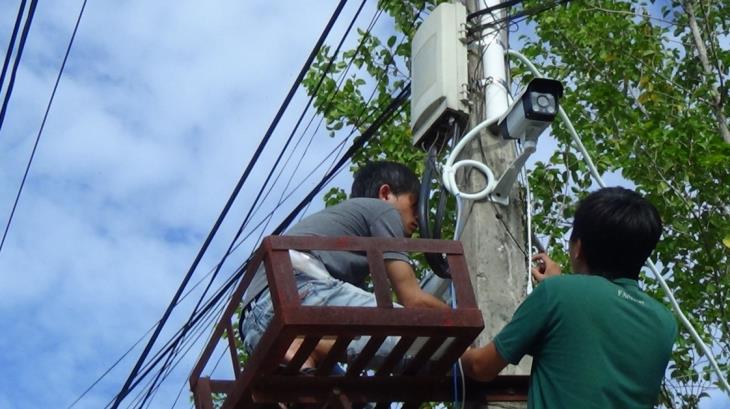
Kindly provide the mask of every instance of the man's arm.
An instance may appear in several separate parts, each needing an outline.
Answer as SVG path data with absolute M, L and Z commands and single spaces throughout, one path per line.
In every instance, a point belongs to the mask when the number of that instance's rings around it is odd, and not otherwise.
M 410 264 L 401 260 L 385 260 L 386 271 L 391 282 L 393 288 L 400 303 L 406 307 L 446 308 L 449 306 L 433 295 L 423 291 L 420 287 L 420 285 Z
M 480 348 L 469 348 L 462 356 L 462 364 L 465 375 L 471 378 L 482 381 L 489 381 L 495 378 L 498 374 L 508 363 L 499 353 L 496 348 L 494 342 L 490 342 L 487 346 Z

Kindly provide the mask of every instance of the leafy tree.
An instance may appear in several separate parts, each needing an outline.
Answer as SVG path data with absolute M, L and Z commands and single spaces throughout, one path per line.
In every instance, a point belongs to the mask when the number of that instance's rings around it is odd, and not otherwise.
M 727 137 L 728 95 L 726 84 L 730 62 L 727 33 L 730 10 L 723 1 L 687 0 L 678 1 L 606 0 L 575 1 L 533 16 L 527 26 L 535 33 L 523 36 L 523 52 L 540 66 L 546 76 L 562 80 L 567 89 L 562 103 L 601 172 L 617 174 L 656 204 L 666 224 L 663 238 L 654 256 L 684 310 L 714 352 L 726 375 L 730 356 L 730 263 L 728 259 L 730 236 L 730 146 L 722 140 Z M 334 137 L 340 137 L 342 128 L 363 131 L 391 100 L 391 95 L 408 81 L 409 43 L 418 25 L 437 2 L 381 0 L 378 7 L 392 17 L 395 29 L 392 35 L 381 38 L 361 29 L 359 47 L 336 56 L 325 48 L 303 83 L 311 94 L 329 59 L 335 57 L 335 69 L 328 74 L 314 101 Z M 594 188 L 586 168 L 572 142 L 564 124 L 557 121 L 552 130 L 558 147 L 547 162 L 539 162 L 530 177 L 534 197 L 535 229 L 550 238 L 552 253 L 561 260 L 575 200 Z M 661 399 L 665 406 L 695 408 L 716 381 L 703 355 L 682 327 Z M 353 158 L 353 168 L 375 157 L 402 161 L 420 170 L 424 154 L 411 147 L 407 108 L 377 132 L 379 136 Z M 650 276 L 645 280 L 647 292 L 666 303 L 665 296 Z M 512 74 L 516 84 L 528 80 L 530 75 L 515 62 Z M 342 191 L 330 191 L 326 196 L 329 204 L 344 198 Z M 545 2 L 534 0 L 515 6 L 528 11 Z M 338 89 L 338 81 L 351 62 L 355 69 Z

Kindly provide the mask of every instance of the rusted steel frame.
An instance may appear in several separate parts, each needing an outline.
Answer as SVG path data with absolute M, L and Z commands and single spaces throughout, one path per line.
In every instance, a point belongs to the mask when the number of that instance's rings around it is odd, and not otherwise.
M 306 403 L 323 402 L 335 388 L 348 397 L 353 403 L 366 402 L 410 402 L 447 401 L 453 399 L 453 379 L 449 376 L 430 377 L 392 376 L 345 377 L 341 376 L 317 377 L 302 376 L 294 378 L 290 376 L 270 376 L 263 379 L 254 386 L 255 402 L 297 402 Z M 529 384 L 529 376 L 504 375 L 488 383 L 468 381 L 466 398 L 470 402 L 526 401 Z
M 410 375 L 416 375 L 426 364 L 431 356 L 439 349 L 448 338 L 444 336 L 436 336 L 430 338 L 421 348 L 406 368 L 403 374 Z
M 346 349 L 350 342 L 352 341 L 353 337 L 338 337 L 334 344 L 323 361 L 319 363 L 316 371 L 316 375 L 326 375 L 330 374 L 334 366 L 346 356 Z
M 375 373 L 376 376 L 382 376 L 391 373 L 398 363 L 401 362 L 405 354 L 414 342 L 417 337 L 401 337 L 380 367 Z
M 464 254 L 462 244 L 457 241 L 426 239 L 386 238 L 358 237 L 330 237 L 308 236 L 267 236 L 263 241 L 271 250 L 286 250 L 291 249 L 308 251 L 309 250 L 364 251 L 368 249 L 378 250 L 382 252 L 389 251 L 418 252 L 453 254 Z
M 529 375 L 502 375 L 490 382 L 479 382 L 468 380 L 466 386 L 468 402 L 475 402 L 526 401 L 529 387 Z M 425 401 L 447 401 L 453 399 L 453 378 L 444 376 L 429 384 L 427 388 L 421 387 L 417 396 Z M 337 385 L 344 385 L 339 389 L 345 391 L 359 387 L 359 385 L 347 384 L 342 377 L 329 377 L 330 381 L 323 386 L 313 386 L 311 379 L 308 384 L 295 386 L 301 389 L 309 389 L 306 397 L 298 396 L 286 402 L 314 402 L 313 396 L 317 396 L 321 393 L 311 393 L 314 388 L 322 388 L 322 397 Z M 383 380 L 375 380 L 376 386 L 368 386 L 373 389 L 378 389 L 377 382 L 392 389 L 401 387 L 415 389 L 419 388 L 415 382 L 409 382 L 413 377 L 387 377 Z M 263 399 L 269 395 L 269 391 L 297 381 L 290 377 L 278 377 L 258 387 L 258 396 Z M 213 393 L 230 393 L 234 386 L 234 381 L 210 381 L 211 389 Z M 274 395 L 277 400 L 284 401 L 285 395 Z M 350 393 L 354 398 L 359 395 Z
M 317 345 L 321 338 L 320 336 L 307 336 L 302 343 L 299 348 L 295 355 L 290 361 L 285 369 L 283 373 L 286 374 L 295 374 L 299 371 L 303 364 L 312 352 Z
M 352 409 L 352 405 L 349 399 L 336 388 L 330 395 L 330 396 L 323 406 L 323 408 L 342 409 Z
M 225 319 L 225 318 L 221 321 L 226 323 L 226 329 L 225 333 L 228 341 L 228 346 L 231 358 L 235 379 L 240 376 L 241 368 L 238 356 L 237 349 L 235 342 L 235 335 L 231 321 L 231 319 Z
M 210 359 L 226 327 L 226 323 L 230 324 L 231 318 L 240 304 L 240 301 L 245 291 L 249 286 L 258 267 L 264 256 L 264 249 L 259 249 L 254 255 L 248 265 L 246 270 L 228 305 L 216 327 L 212 335 L 191 374 L 189 380 L 190 386 L 192 391 L 196 391 L 196 384 L 206 365 Z
M 429 378 L 431 382 L 424 382 L 423 378 L 417 379 L 413 377 L 395 376 L 339 377 L 303 377 L 269 376 L 256 383 L 252 390 L 255 402 L 291 402 L 312 403 L 325 401 L 333 389 L 337 388 L 354 403 L 394 401 L 392 402 L 419 401 L 425 401 L 448 400 L 452 383 L 449 377 Z
M 424 239 L 386 238 L 342 237 L 333 238 L 329 237 L 293 236 L 270 236 L 264 239 L 262 246 L 270 250 L 286 250 L 290 249 L 305 250 L 365 251 L 367 255 L 375 290 L 376 297 L 379 306 L 386 306 L 390 304 L 390 285 L 384 270 L 383 252 L 392 251 L 437 253 L 446 254 L 457 296 L 457 308 L 477 308 L 476 298 L 468 275 L 468 271 L 462 245 L 457 241 Z
M 393 335 L 394 330 L 406 336 L 429 336 L 435 329 L 442 336 L 459 338 L 476 336 L 483 326 L 480 313 L 476 308 L 460 243 L 431 240 L 336 238 L 326 238 L 273 236 L 266 238 L 233 297 L 224 317 L 231 326 L 230 319 L 239 303 L 244 290 L 249 285 L 255 269 L 263 257 L 275 312 L 275 319 L 265 333 L 240 378 L 234 382 L 215 382 L 216 388 L 225 388 L 230 392 L 224 408 L 245 407 L 250 400 L 251 386 L 266 380 L 279 375 L 269 375 L 278 364 L 295 336 L 304 335 L 318 336 L 335 334 L 347 337 L 365 335 L 375 335 L 369 344 L 370 352 L 364 350 L 358 362 L 365 366 L 384 338 L 377 334 Z M 447 314 L 433 315 L 436 310 L 367 308 L 357 312 L 357 319 L 346 319 L 353 316 L 353 307 L 318 307 L 301 307 L 295 285 L 288 248 L 303 250 L 325 249 L 363 251 L 367 252 L 373 275 L 382 279 L 378 288 L 385 290 L 390 302 L 390 289 L 385 272 L 382 251 L 398 251 L 446 253 L 452 266 L 457 295 L 460 301 L 458 311 L 443 310 Z M 203 356 L 193 375 L 199 375 L 213 350 Z M 288 381 L 296 384 L 301 377 L 288 376 Z M 220 336 L 215 334 L 210 344 L 214 347 Z M 383 316 L 387 312 L 397 312 L 401 315 Z M 323 308 L 329 312 L 318 311 L 311 308 Z M 424 383 L 420 381 L 418 389 L 422 391 Z M 336 325 L 344 321 L 348 322 L 344 326 Z M 339 342 L 345 346 L 349 340 Z M 332 393 L 330 386 L 325 393 Z M 345 328 L 356 324 L 357 328 Z M 389 304 L 382 299 L 380 304 Z M 351 376 L 347 379 L 362 379 Z M 312 326 L 312 317 L 316 322 Z
M 385 336 L 377 336 L 369 338 L 370 339 L 357 357 L 352 363 L 348 365 L 347 374 L 349 376 L 358 376 L 365 368 L 382 344 L 386 338 Z
M 448 254 L 447 259 L 454 289 L 456 294 L 456 305 L 457 309 L 467 309 L 471 308 L 478 309 L 478 307 L 474 291 L 471 283 L 465 258 L 463 254 Z
M 273 249 L 269 246 L 271 236 L 264 240 L 261 246 L 267 254 L 264 260 L 268 284 L 275 315 L 282 316 L 282 309 L 288 307 L 298 307 L 301 305 L 293 274 L 293 269 L 288 249 Z
M 196 407 L 200 409 L 214 409 L 212 397 L 211 384 L 209 377 L 203 377 L 198 379 L 195 390 L 194 397 L 196 403 Z
M 264 332 L 258 344 L 254 349 L 244 370 L 239 378 L 235 381 L 234 385 L 223 404 L 222 409 L 231 409 L 237 407 L 239 401 L 246 399 L 246 396 L 250 394 L 250 387 L 255 378 L 273 372 L 296 335 L 286 330 L 280 320 L 274 315 L 268 327 Z
M 471 380 L 467 380 L 466 387 L 468 401 L 486 402 L 507 401 L 526 401 L 527 399 L 530 381 L 530 375 L 501 375 L 489 382 L 480 382 Z
M 382 252 L 378 251 L 367 251 L 367 257 L 375 294 L 377 306 L 380 308 L 393 308 L 393 304 L 391 294 L 391 287 L 386 275 L 385 265 Z
M 454 310 L 448 309 L 408 308 L 386 309 L 371 307 L 304 306 L 296 309 L 291 308 L 282 310 L 282 321 L 300 331 L 300 335 L 392 335 L 404 335 L 429 336 L 434 334 L 448 336 L 468 335 L 482 330 L 483 326 L 482 314 L 476 309 L 460 309 Z
M 454 339 L 443 354 L 433 363 L 429 369 L 430 372 L 438 375 L 447 372 L 459 358 L 470 344 L 476 336 L 476 335 L 472 338 L 458 338 Z

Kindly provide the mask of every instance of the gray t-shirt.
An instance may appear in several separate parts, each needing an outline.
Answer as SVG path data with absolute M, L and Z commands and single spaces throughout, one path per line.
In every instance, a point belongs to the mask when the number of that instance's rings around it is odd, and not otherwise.
M 399 213 L 392 205 L 382 200 L 370 198 L 353 198 L 323 210 L 305 218 L 290 229 L 285 235 L 298 236 L 349 237 L 374 237 L 397 238 L 405 237 L 403 226 Z M 362 288 L 365 286 L 365 279 L 369 273 L 367 258 L 364 253 L 358 252 L 334 251 L 311 251 L 325 266 L 328 272 L 334 277 Z M 249 287 L 244 302 L 254 295 L 259 293 L 266 285 L 266 279 L 263 271 L 259 271 Z M 407 254 L 400 252 L 384 252 L 384 259 L 389 260 L 395 259 L 410 262 Z

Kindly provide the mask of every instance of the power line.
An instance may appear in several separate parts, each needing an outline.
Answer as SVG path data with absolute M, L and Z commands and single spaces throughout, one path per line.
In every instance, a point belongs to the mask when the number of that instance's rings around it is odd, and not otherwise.
M 203 256 L 231 207 L 258 158 L 261 154 L 283 114 L 290 102 L 335 22 L 339 16 L 347 0 L 340 0 L 336 8 L 301 70 L 270 126 L 237 184 L 195 259 L 166 310 L 156 329 L 117 396 L 112 408 L 116 409 L 129 392 L 130 386 L 168 319 L 172 311 Z
M 0 74 L 0 91 L 4 89 L 5 79 L 9 65 L 11 57 L 12 56 L 17 36 L 25 9 L 26 0 L 22 0 L 20 4 L 18 12 L 14 26 L 6 53 L 1 73 Z
M 306 155 L 326 116 L 333 104 L 335 95 L 338 93 L 347 76 L 357 56 L 359 55 L 366 40 L 374 26 L 382 14 L 382 10 L 378 9 L 372 17 L 353 54 L 348 63 L 347 67 L 341 72 L 336 89 L 328 94 L 325 102 L 325 106 L 322 110 L 323 114 L 319 115 L 316 111 L 310 119 L 294 149 L 295 150 L 313 123 L 315 119 L 319 116 L 319 120 L 295 166 L 291 176 L 287 182 L 278 200 L 277 205 L 283 203 L 284 197 L 292 182 L 294 176 L 301 165 Z M 337 146 L 340 151 L 344 146 L 344 142 L 353 134 L 356 129 L 357 125 L 355 125 L 346 138 L 340 143 Z M 264 199 L 270 194 L 279 178 L 285 169 L 283 168 L 275 181 L 270 188 Z M 259 240 L 268 227 L 271 217 L 267 217 L 267 221 L 262 230 Z M 294 153 L 293 150 L 286 162 L 290 161 Z M 258 211 L 263 205 L 263 200 L 262 202 L 255 211 Z M 329 158 L 334 154 L 334 150 L 326 157 Z M 313 96 L 317 94 L 317 89 L 312 94 Z M 308 179 L 311 173 L 304 179 Z M 319 168 L 323 162 L 316 167 Z M 366 104 L 369 104 L 370 98 Z
M 18 47 L 10 77 L 0 113 L 0 129 L 1 131 L 8 105 L 14 85 L 17 72 L 25 45 L 33 19 L 38 0 L 31 0 L 27 17 L 21 35 Z M 22 12 L 19 12 L 11 39 L 10 43 L 11 47 L 14 43 L 18 26 Z M 6 64 L 3 65 L 2 80 L 0 80 L 0 84 L 4 84 L 4 77 L 6 73 Z M 5 61 L 7 63 L 12 51 L 10 46 Z M 22 11 L 25 7 L 25 0 L 21 3 L 20 10 Z
M 410 94 L 410 85 L 408 83 L 375 120 L 371 126 L 359 136 L 333 170 L 328 173 L 310 192 L 275 230 L 272 234 L 278 234 L 284 230 L 297 214 L 321 189 L 341 168 L 351 156 L 375 135 L 380 126 L 388 120 L 397 110 L 401 108 Z M 242 275 L 247 266 L 248 260 L 221 288 L 217 293 L 213 294 L 209 300 L 192 320 L 177 331 L 176 339 L 171 339 L 156 355 L 130 387 L 130 391 L 141 383 L 144 378 L 152 372 L 154 367 L 158 365 L 175 347 L 175 343 L 194 327 L 207 312 L 221 301 L 227 293 Z
M 333 65 L 345 40 L 352 28 L 364 6 L 366 0 L 363 0 L 350 22 L 335 51 L 324 70 L 315 87 L 302 113 L 296 123 L 274 163 L 272 170 L 268 174 L 246 215 L 239 229 L 231 242 L 222 259 L 210 279 L 208 284 L 193 309 L 191 316 L 195 314 L 204 298 L 231 252 L 233 247 L 238 239 L 240 237 L 264 191 L 274 173 L 273 170 L 277 168 L 286 151 L 304 118 L 327 74 Z M 154 390 L 158 379 L 164 373 L 164 368 L 168 366 L 170 360 L 177 354 L 174 350 L 168 357 L 166 362 L 156 376 L 149 390 L 150 394 Z M 143 407 L 150 395 L 148 393 L 139 405 Z
M 157 354 L 158 358 L 156 362 L 151 363 L 151 365 L 148 365 L 148 369 L 146 373 L 147 374 L 140 376 L 142 377 L 146 376 L 149 372 L 156 364 L 160 362 L 160 361 L 164 355 L 169 353 L 173 348 L 171 348 L 173 343 L 179 342 L 180 339 L 186 335 L 184 335 L 187 331 L 187 330 L 191 329 L 191 324 L 190 326 L 189 324 L 185 326 L 188 328 L 184 328 L 179 331 L 179 335 L 177 340 L 171 340 L 171 342 L 167 344 L 169 345 L 164 352 L 160 353 Z M 237 277 L 233 277 L 233 279 L 229 281 L 229 283 L 225 285 L 222 291 L 226 291 L 226 289 L 231 287 L 230 286 L 237 280 Z M 337 173 L 342 170 L 340 169 L 342 168 L 340 168 L 333 173 L 330 173 L 330 176 Z M 277 208 L 283 202 L 280 197 L 280 200 L 278 204 L 277 203 Z M 165 369 L 168 365 L 166 363 L 161 371 L 165 371 Z M 212 298 L 217 299 L 219 299 L 219 295 L 217 295 Z M 206 307 L 206 310 L 211 304 L 209 303 Z M 197 319 L 195 319 L 191 322 L 193 323 L 197 321 Z M 219 268 L 222 263 L 222 262 L 218 264 Z M 339 85 L 338 83 L 338 89 L 340 84 L 341 86 L 341 80 Z M 155 389 L 155 386 L 150 387 Z M 136 382 L 137 385 L 140 382 Z M 169 355 L 168 357 L 168 362 L 169 360 Z M 173 352 L 174 356 L 175 352 Z M 142 406 L 144 403 L 143 401 Z M 372 23 L 371 26 L 372 28 Z M 349 64 L 348 67 L 349 69 Z M 386 111 L 389 112 L 391 111 Z
M 2 237 L 0 241 L 0 252 L 1 252 L 5 241 L 21 195 L 36 151 L 42 134 L 61 78 L 82 17 L 86 4 L 87 0 L 84 0 L 76 21 L 74 29 L 65 53 L 64 58 L 57 77 L 40 127 L 29 159 L 17 194 Z M 38 1 L 32 0 L 31 7 Z
M 467 16 L 467 20 L 471 20 L 482 16 L 486 14 L 491 14 L 495 11 L 505 8 L 511 7 L 521 3 L 525 0 L 508 0 L 493 6 L 489 7 L 476 11 L 472 13 Z
M 374 121 L 372 125 L 359 136 L 333 169 L 322 179 L 287 217 L 271 234 L 279 234 L 285 230 L 298 213 L 340 170 L 353 154 L 358 150 L 375 135 L 377 131 L 397 110 L 401 108 L 410 94 L 410 84 L 407 84 L 400 92 Z M 139 376 L 132 388 L 141 382 L 164 357 L 175 349 L 175 345 L 199 320 L 201 315 L 206 313 L 211 308 L 223 299 L 223 295 L 230 290 L 242 275 L 248 264 L 248 260 L 238 271 L 211 299 L 203 308 L 197 317 L 193 318 L 190 324 L 186 323 L 178 332 L 177 339 L 169 341 L 163 352 L 159 354 L 156 360 L 149 365 L 147 370 Z
M 478 33 L 488 28 L 494 27 L 504 23 L 508 23 L 522 17 L 531 17 L 551 9 L 560 5 L 568 3 L 571 0 L 558 0 L 551 3 L 544 4 L 531 8 L 522 10 L 516 13 L 507 16 L 501 19 L 472 27 L 467 30 L 471 34 Z

